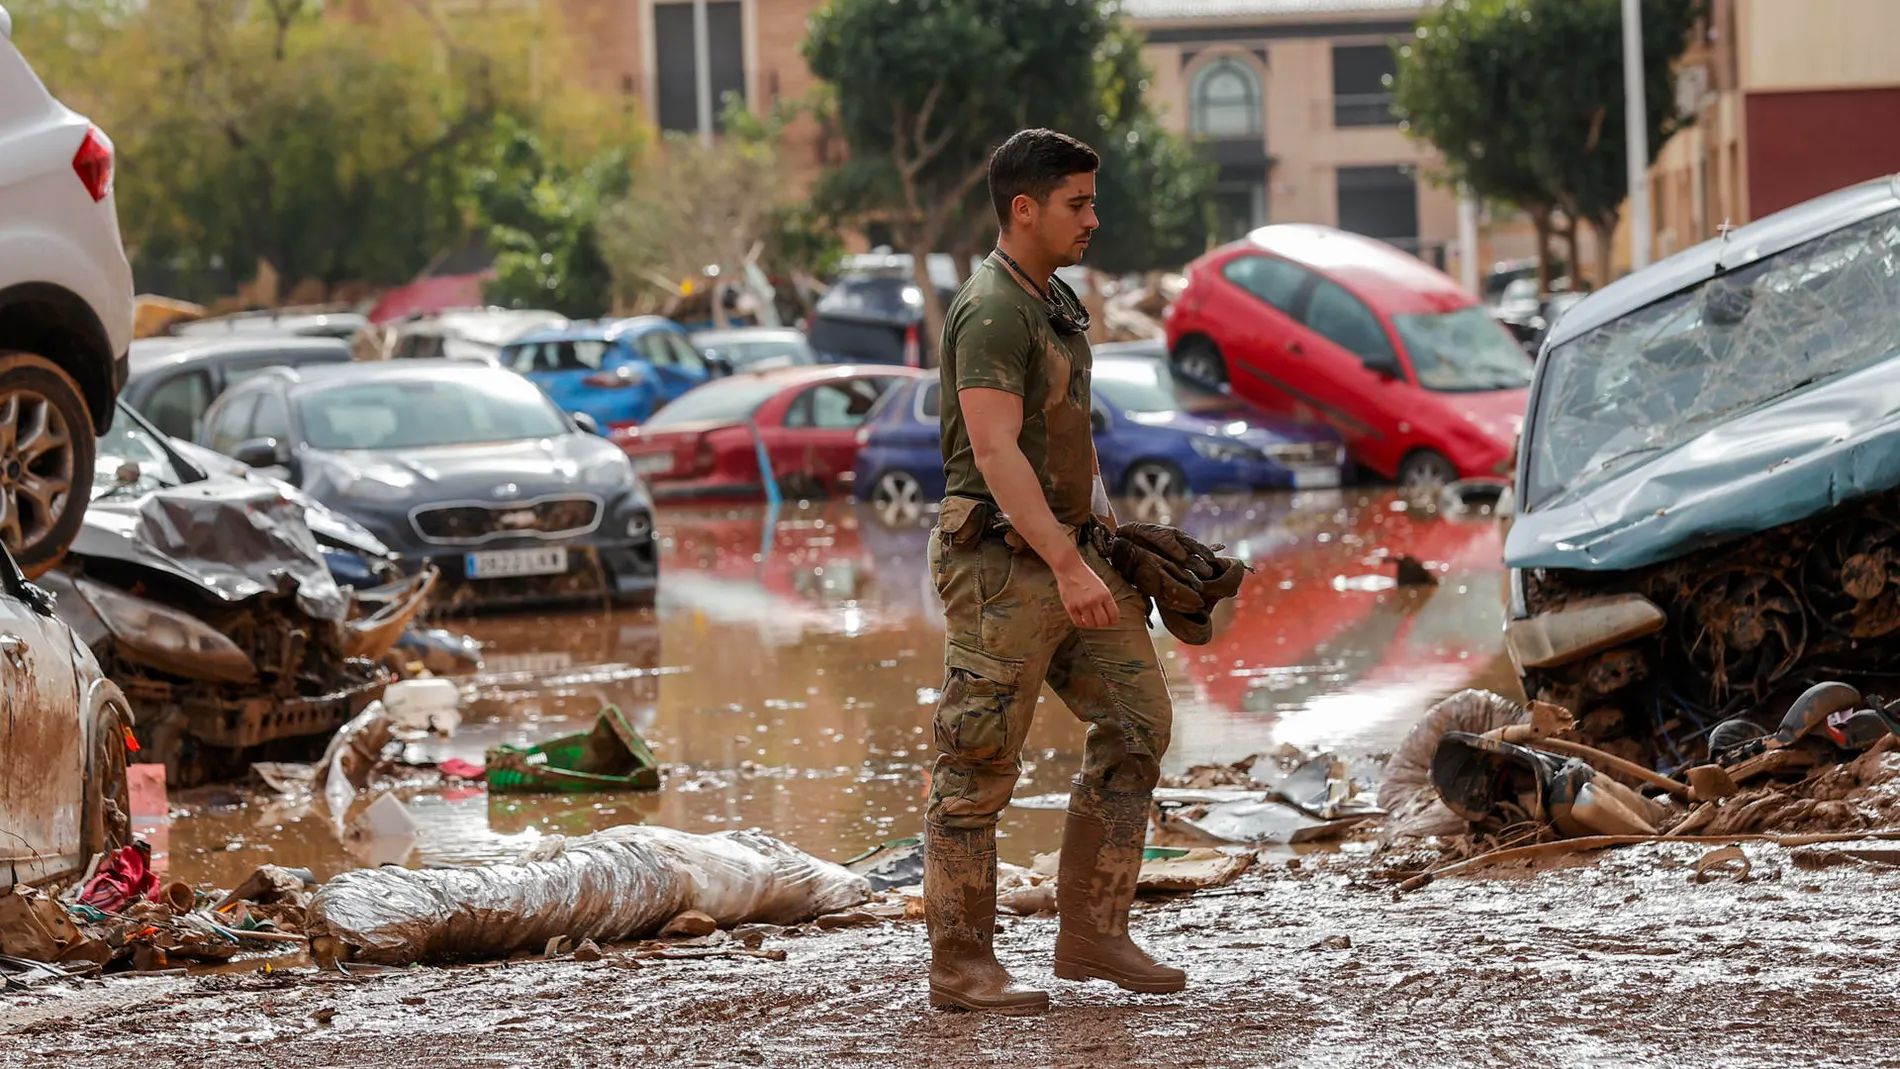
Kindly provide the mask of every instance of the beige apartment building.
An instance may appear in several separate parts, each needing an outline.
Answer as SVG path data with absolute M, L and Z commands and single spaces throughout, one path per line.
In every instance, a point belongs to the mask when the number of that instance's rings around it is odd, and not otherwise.
M 1221 170 L 1216 205 L 1223 239 L 1267 223 L 1306 222 L 1327 224 L 1384 239 L 1444 268 L 1456 271 L 1457 199 L 1451 191 L 1428 180 L 1435 160 L 1431 148 L 1404 135 L 1391 112 L 1387 78 L 1395 72 L 1393 44 L 1409 35 L 1428 5 L 1417 0 L 1125 0 L 1124 10 L 1148 36 L 1145 58 L 1153 71 L 1150 98 L 1172 128 L 1199 138 Z
M 1712 0 L 1708 18 L 1696 30 L 1678 69 L 1678 101 L 1697 120 L 1661 147 L 1649 172 L 1652 207 L 1652 250 L 1661 257 L 1715 235 L 1724 222 L 1739 225 L 1845 185 L 1900 171 L 1900 0 Z

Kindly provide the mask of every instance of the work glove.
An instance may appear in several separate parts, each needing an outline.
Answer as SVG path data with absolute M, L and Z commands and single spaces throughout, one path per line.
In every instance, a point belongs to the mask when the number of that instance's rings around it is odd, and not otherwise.
M 1169 561 L 1201 581 L 1212 578 L 1220 571 L 1216 551 L 1175 527 L 1151 523 L 1130 523 L 1119 526 L 1114 533 L 1117 540 L 1134 544 Z
M 1204 645 L 1212 639 L 1213 627 L 1210 610 L 1202 609 L 1184 613 L 1162 608 L 1159 613 L 1163 625 L 1178 640 L 1189 645 Z
M 1203 609 L 1205 600 L 1201 580 L 1186 568 L 1140 543 L 1120 536 L 1116 536 L 1109 541 L 1108 560 L 1136 591 L 1153 599 L 1160 608 L 1180 612 L 1194 612 Z

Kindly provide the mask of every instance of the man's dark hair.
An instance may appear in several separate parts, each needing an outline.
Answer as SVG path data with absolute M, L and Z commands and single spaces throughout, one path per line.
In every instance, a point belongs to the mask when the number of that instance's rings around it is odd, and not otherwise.
M 1045 202 L 1050 193 L 1073 175 L 1096 172 L 1100 166 L 1100 157 L 1093 149 L 1076 138 L 1049 129 L 1037 128 L 1019 131 L 1004 142 L 992 155 L 988 170 L 988 187 L 1000 227 L 1007 230 L 1010 224 L 1010 206 L 1017 195 L 1028 195 L 1039 203 Z

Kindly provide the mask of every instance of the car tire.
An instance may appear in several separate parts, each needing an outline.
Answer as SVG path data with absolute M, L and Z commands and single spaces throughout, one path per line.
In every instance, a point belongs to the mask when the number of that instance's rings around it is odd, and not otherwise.
M 1190 489 L 1182 470 L 1174 464 L 1162 461 L 1143 461 L 1130 466 L 1123 480 L 1123 494 L 1140 506 L 1155 504 L 1175 505 L 1185 499 Z
M 1459 474 L 1452 462 L 1442 454 L 1430 449 L 1419 449 L 1406 456 L 1397 473 L 1397 483 L 1406 490 L 1427 491 L 1435 494 L 1449 484 L 1458 480 Z
M 1218 347 L 1209 339 L 1197 336 L 1184 341 L 1173 355 L 1173 365 L 1177 374 L 1193 382 L 1212 388 L 1218 388 L 1226 384 L 1229 379 L 1224 359 Z
M 130 843 L 132 838 L 128 764 L 125 726 L 130 720 L 118 706 L 108 704 L 98 715 L 92 735 L 92 751 L 87 761 L 82 848 L 87 856 L 114 851 Z
M 900 470 L 890 470 L 880 474 L 873 484 L 869 499 L 879 518 L 888 526 L 897 526 L 915 523 L 923 514 L 924 506 L 921 482 L 911 473 Z
M 79 387 L 68 373 L 44 357 L 29 352 L 0 352 L 0 536 L 28 578 L 36 578 L 57 564 L 78 533 L 89 502 L 97 444 L 91 418 Z M 32 479 L 40 492 L 22 494 L 23 482 Z

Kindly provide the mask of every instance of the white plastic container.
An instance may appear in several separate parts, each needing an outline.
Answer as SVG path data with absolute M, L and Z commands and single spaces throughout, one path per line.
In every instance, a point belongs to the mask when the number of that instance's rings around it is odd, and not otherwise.
M 450 680 L 438 678 L 421 678 L 394 682 L 387 686 L 382 701 L 393 725 L 399 730 L 424 731 L 444 737 L 452 736 L 459 725 L 459 687 Z

